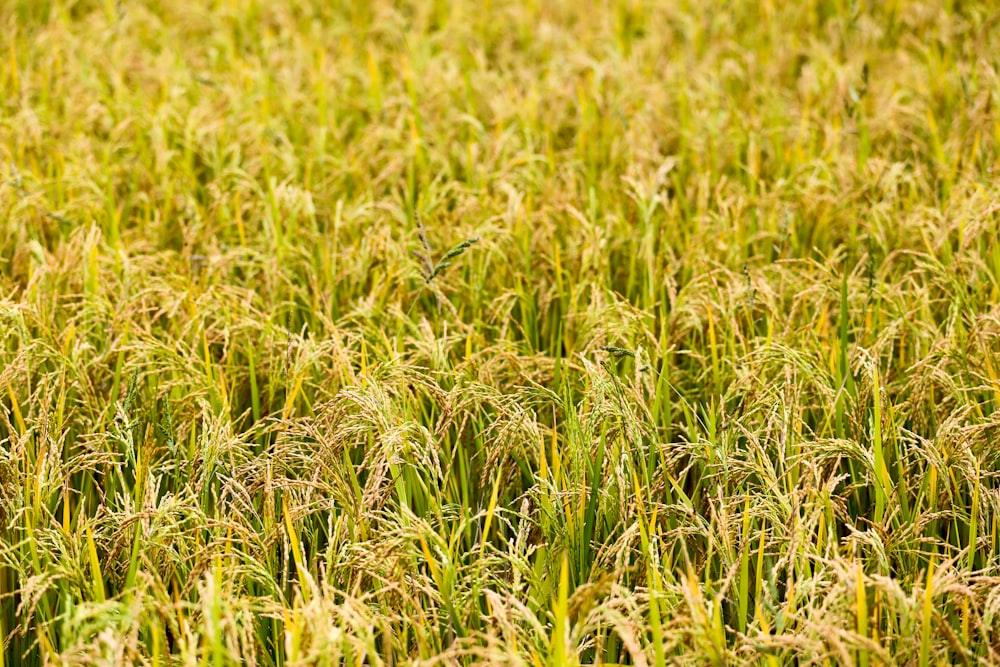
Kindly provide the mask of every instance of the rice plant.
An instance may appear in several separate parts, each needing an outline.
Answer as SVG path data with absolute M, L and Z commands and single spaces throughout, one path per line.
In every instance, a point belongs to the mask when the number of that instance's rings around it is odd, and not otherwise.
M 707 665 L 983 665 L 1000 663 L 1000 118 L 997 114 L 1000 14 L 985 0 L 755 1 L 322 0 L 5 0 L 0 6 L 0 667 L 4 665 Z

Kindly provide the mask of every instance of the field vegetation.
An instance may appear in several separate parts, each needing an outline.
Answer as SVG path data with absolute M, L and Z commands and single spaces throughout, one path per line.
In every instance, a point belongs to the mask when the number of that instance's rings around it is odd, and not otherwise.
M 1000 14 L 992 2 L 967 0 L 453 0 L 0 0 L 0 627 L 0 665 L 580 665 L 1000 664 Z

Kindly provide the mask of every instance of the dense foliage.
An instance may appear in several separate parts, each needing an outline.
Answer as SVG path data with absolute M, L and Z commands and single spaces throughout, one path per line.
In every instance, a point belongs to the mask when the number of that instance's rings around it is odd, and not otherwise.
M 372 0 L 5 0 L 0 6 L 0 627 L 6 664 L 280 665 L 507 664 L 975 664 L 1000 662 L 1000 180 L 1000 17 L 992 3 L 954 0 L 609 0 Z

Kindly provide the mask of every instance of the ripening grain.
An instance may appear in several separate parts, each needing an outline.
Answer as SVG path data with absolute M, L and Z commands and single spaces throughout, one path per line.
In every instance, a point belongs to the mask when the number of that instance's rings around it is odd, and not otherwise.
M 579 665 L 997 664 L 1000 659 L 1000 15 L 989 1 L 566 0 L 0 0 L 0 626 L 2 665 Z

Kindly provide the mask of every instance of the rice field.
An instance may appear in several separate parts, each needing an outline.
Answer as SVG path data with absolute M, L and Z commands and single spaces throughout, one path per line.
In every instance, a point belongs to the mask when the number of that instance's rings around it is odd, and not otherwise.
M 987 0 L 397 0 L 0 0 L 0 666 L 611 665 L 1000 665 L 1000 10 Z

